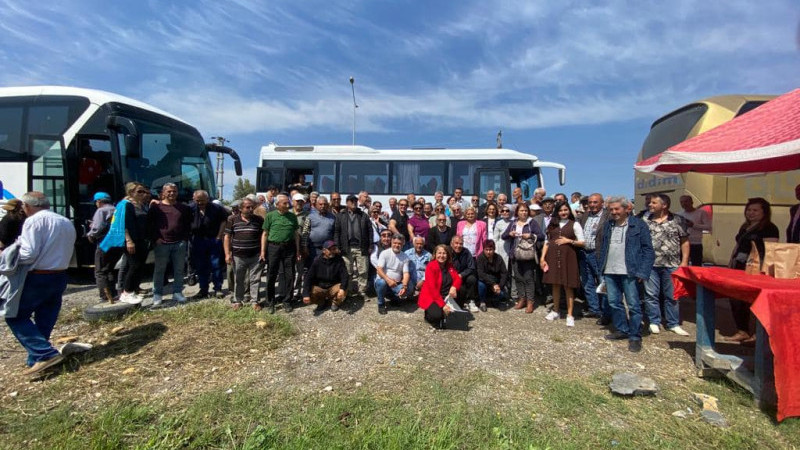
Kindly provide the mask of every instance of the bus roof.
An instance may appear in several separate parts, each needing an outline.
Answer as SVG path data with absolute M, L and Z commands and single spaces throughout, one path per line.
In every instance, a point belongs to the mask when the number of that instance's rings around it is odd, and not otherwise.
M 23 86 L 19 87 L 4 87 L 0 88 L 0 97 L 27 96 L 74 96 L 87 98 L 91 104 L 101 105 L 114 102 L 128 104 L 138 108 L 159 114 L 184 123 L 187 122 L 171 114 L 153 106 L 131 98 L 105 91 L 92 89 L 62 86 Z
M 329 158 L 340 160 L 409 160 L 414 161 L 422 159 L 427 160 L 447 160 L 451 159 L 470 160 L 480 160 L 493 159 L 539 161 L 537 156 L 510 149 L 484 148 L 457 149 L 443 148 L 387 149 L 379 149 L 358 145 L 320 145 L 298 146 L 283 146 L 270 144 L 262 147 L 260 156 L 262 160 L 280 159 L 285 160 L 315 160 Z

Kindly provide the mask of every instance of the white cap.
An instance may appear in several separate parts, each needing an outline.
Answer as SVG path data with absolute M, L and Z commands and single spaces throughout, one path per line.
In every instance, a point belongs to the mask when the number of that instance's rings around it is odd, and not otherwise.
M 534 203 L 531 208 L 531 209 L 536 210 L 542 210 L 542 209 L 540 205 L 536 203 Z
M 297 193 L 292 196 L 292 200 L 295 201 L 306 201 L 306 199 L 304 195 L 299 193 Z

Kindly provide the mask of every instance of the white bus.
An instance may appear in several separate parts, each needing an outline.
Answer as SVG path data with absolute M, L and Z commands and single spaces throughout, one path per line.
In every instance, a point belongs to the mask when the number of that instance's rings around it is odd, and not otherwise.
M 190 200 L 194 190 L 201 189 L 215 193 L 215 180 L 209 156 L 209 151 L 229 154 L 234 160 L 236 172 L 241 175 L 241 163 L 237 154 L 230 148 L 205 143 L 201 135 L 195 128 L 174 116 L 144 103 L 104 91 L 56 86 L 0 87 L 0 201 L 18 197 L 30 190 L 43 191 L 50 200 L 54 211 L 72 220 L 79 236 L 84 236 L 87 223 L 94 211 L 93 194 L 98 191 L 108 192 L 116 202 L 124 196 L 124 183 L 137 180 L 155 191 L 169 181 L 177 184 L 181 201 Z M 94 245 L 84 238 L 78 238 L 72 266 L 93 265 Z
M 432 202 L 435 191 L 445 192 L 445 198 L 457 188 L 461 188 L 465 197 L 476 195 L 483 196 L 489 190 L 510 194 L 515 187 L 521 187 L 526 200 L 531 197 L 534 189 L 544 185 L 541 168 L 558 169 L 560 184 L 565 184 L 565 165 L 540 161 L 536 156 L 509 149 L 488 148 L 484 149 L 376 149 L 364 146 L 280 146 L 272 143 L 261 148 L 257 177 L 257 191 L 264 194 L 271 185 L 285 191 L 302 176 L 312 189 L 324 195 L 337 191 L 344 197 L 366 189 L 373 201 L 381 201 L 384 209 L 388 211 L 388 198 L 404 196 L 410 192 Z

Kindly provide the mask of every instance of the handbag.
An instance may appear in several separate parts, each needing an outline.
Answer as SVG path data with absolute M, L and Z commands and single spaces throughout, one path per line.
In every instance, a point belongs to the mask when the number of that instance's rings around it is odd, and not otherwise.
M 514 250 L 514 254 L 513 255 L 516 260 L 526 261 L 537 260 L 536 244 L 537 238 L 534 234 L 532 238 L 520 238 Z

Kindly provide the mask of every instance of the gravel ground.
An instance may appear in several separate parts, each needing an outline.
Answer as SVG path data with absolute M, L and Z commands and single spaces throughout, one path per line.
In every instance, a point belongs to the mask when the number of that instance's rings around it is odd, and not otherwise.
M 84 361 L 79 364 L 87 390 L 102 392 L 102 371 L 122 371 L 122 367 L 129 367 L 127 375 L 119 377 L 129 385 L 142 387 L 145 395 L 166 395 L 177 398 L 208 389 L 256 383 L 287 391 L 316 392 L 326 389 L 347 390 L 362 386 L 392 390 L 405 379 L 423 371 L 456 375 L 486 373 L 498 380 L 498 388 L 486 394 L 501 397 L 501 386 L 515 383 L 532 374 L 561 374 L 580 377 L 607 375 L 623 370 L 651 377 L 660 385 L 674 385 L 694 376 L 694 323 L 685 320 L 683 327 L 693 335 L 683 338 L 667 331 L 645 338 L 642 353 L 634 354 L 627 351 L 627 341 L 608 342 L 602 337 L 609 331 L 596 325 L 594 319 L 577 320 L 574 328 L 567 328 L 564 320 L 546 322 L 547 307 L 538 307 L 531 315 L 514 309 L 501 310 L 495 309 L 450 319 L 450 324 L 461 329 L 435 330 L 425 322 L 415 304 L 390 307 L 388 316 L 379 316 L 375 302 L 350 299 L 341 311 L 316 313 L 313 306 L 299 307 L 287 315 L 279 309 L 277 314 L 289 317 L 298 333 L 273 348 L 260 347 L 257 339 L 241 342 L 234 336 L 220 336 L 213 339 L 231 340 L 230 349 L 220 351 L 217 347 L 206 354 L 199 343 L 206 332 L 191 325 L 165 330 L 157 339 L 91 365 Z M 25 354 L 6 328 L 0 336 L 0 383 L 6 393 L 44 389 L 49 380 L 31 382 L 20 375 Z M 104 345 L 113 340 L 114 322 L 93 327 L 79 320 L 57 325 L 53 338 L 78 334 L 81 341 Z M 70 284 L 61 314 L 92 303 L 96 298 L 96 289 L 90 285 Z M 682 307 L 684 319 L 694 317 L 693 302 L 688 302 Z M 186 287 L 185 294 L 193 295 L 198 287 Z M 228 300 L 203 300 L 226 305 Z

